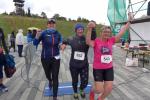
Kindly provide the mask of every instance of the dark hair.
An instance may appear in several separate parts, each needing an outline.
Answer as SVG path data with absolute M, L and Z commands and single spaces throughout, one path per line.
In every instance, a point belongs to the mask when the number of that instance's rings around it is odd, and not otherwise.
M 28 30 L 28 33 L 32 33 L 32 30 Z
M 32 38 L 35 38 L 37 31 L 38 30 L 33 30 L 32 34 Z
M 0 28 L 0 35 L 1 33 L 0 38 L 3 39 L 4 37 L 4 33 L 2 28 Z
M 15 34 L 13 30 L 11 34 L 15 35 L 13 34 Z
M 4 34 L 3 29 L 1 27 L 0 29 L 1 38 L 0 36 L 1 39 L 0 39 L 2 42 L 2 44 L 7 55 L 9 53 L 8 49 L 6 45 Z
M 51 23 L 55 24 L 56 22 L 57 21 L 53 18 L 49 18 L 51 19 L 48 19 L 47 24 L 51 24 Z
M 33 30 L 33 33 L 37 33 L 37 30 Z
M 3 29 L 1 27 L 0 29 L 0 33 L 3 33 Z

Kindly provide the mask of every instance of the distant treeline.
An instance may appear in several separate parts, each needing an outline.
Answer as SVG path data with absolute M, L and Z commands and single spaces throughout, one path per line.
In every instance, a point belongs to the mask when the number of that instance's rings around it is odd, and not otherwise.
M 64 17 L 58 14 L 54 14 L 53 17 L 54 18 L 57 20 L 64 21 L 68 21 L 81 22 L 88 22 L 91 21 L 85 18 L 78 17 L 77 19 L 73 19 Z M 22 13 L 20 16 L 23 16 L 35 18 L 47 18 L 47 14 L 45 12 L 41 12 L 40 16 L 39 14 L 32 14 L 30 10 L 30 9 L 29 7 L 26 13 L 24 10 L 21 11 Z M 14 11 L 9 13 L 5 12 L 0 15 L 7 15 L 14 16 L 18 16 L 15 12 L 16 11 Z

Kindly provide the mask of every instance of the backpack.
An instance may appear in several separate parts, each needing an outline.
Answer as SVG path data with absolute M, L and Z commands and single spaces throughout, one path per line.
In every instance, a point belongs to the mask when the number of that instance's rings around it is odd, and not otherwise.
M 16 71 L 15 63 L 14 58 L 12 55 L 6 54 L 5 55 L 6 63 L 4 68 L 5 74 L 7 78 L 11 78 Z

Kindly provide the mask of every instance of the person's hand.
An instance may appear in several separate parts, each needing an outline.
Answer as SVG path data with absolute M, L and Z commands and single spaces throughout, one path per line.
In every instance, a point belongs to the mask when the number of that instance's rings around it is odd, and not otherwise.
M 89 22 L 87 26 L 88 29 L 91 29 L 96 27 L 96 24 L 93 22 Z
M 64 51 L 66 47 L 66 46 L 67 45 L 63 44 L 61 45 L 60 46 L 61 50 Z
M 38 40 L 41 35 L 41 30 L 39 30 L 41 29 L 37 30 L 36 36 L 36 40 L 37 38 Z
M 133 19 L 133 13 L 129 12 L 128 15 L 128 21 L 132 21 Z

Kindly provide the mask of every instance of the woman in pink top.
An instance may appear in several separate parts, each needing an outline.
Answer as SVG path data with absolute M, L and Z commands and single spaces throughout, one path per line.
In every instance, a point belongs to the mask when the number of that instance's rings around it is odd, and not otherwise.
M 94 59 L 93 68 L 94 84 L 93 88 L 90 93 L 90 100 L 94 100 L 94 93 L 96 93 L 100 94 L 98 98 L 98 100 L 103 100 L 109 95 L 112 90 L 113 83 L 114 77 L 113 67 L 112 62 L 112 46 L 113 46 L 115 42 L 119 41 L 120 39 L 128 28 L 130 23 L 128 21 L 127 23 L 120 31 L 116 36 L 112 36 L 111 38 L 112 33 L 111 32 L 111 28 L 107 26 L 105 26 L 102 28 L 102 32 L 98 38 L 93 41 L 92 39 L 91 41 L 91 34 L 92 28 L 95 28 L 95 23 L 91 22 L 90 22 L 87 27 L 88 27 L 87 35 L 86 38 L 86 42 L 89 46 L 93 47 L 94 51 Z

